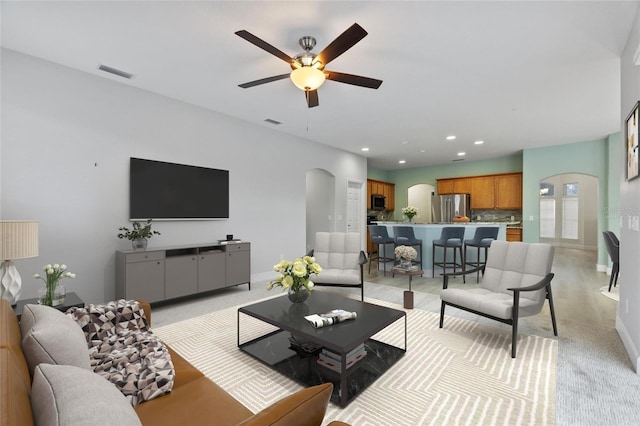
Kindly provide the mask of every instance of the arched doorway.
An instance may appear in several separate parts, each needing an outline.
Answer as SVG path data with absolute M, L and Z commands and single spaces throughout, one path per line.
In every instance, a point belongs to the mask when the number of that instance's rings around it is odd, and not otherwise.
M 432 223 L 431 197 L 434 193 L 435 189 L 432 185 L 426 184 L 416 184 L 408 188 L 408 205 L 414 206 L 418 209 L 418 213 L 415 218 L 415 222 L 420 223 Z
M 584 174 L 568 173 L 548 177 L 540 180 L 540 195 L 539 199 L 540 213 L 540 241 L 557 246 L 590 250 L 597 250 L 598 242 L 598 189 L 599 181 L 597 177 Z

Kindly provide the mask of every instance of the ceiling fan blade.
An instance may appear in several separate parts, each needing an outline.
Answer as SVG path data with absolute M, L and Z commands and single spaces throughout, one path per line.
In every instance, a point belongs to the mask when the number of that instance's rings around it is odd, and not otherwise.
M 331 71 L 324 70 L 327 79 L 338 82 L 359 86 L 367 88 L 378 89 L 383 81 L 381 80 L 355 75 Z
M 325 66 L 330 62 L 342 54 L 361 40 L 368 34 L 363 28 L 356 23 L 355 23 L 335 39 L 317 55 L 317 59 L 322 62 Z
M 244 88 L 248 88 L 263 84 L 272 82 L 287 78 L 291 75 L 288 73 L 284 74 L 265 78 L 245 83 L 241 84 L 239 84 L 239 87 Z
M 292 65 L 295 61 L 294 59 L 285 53 L 268 43 L 254 35 L 245 30 L 239 30 L 234 33 L 249 42 L 275 56 Z
M 319 102 L 317 90 L 305 90 L 305 95 L 307 102 L 309 108 L 315 107 L 319 105 Z

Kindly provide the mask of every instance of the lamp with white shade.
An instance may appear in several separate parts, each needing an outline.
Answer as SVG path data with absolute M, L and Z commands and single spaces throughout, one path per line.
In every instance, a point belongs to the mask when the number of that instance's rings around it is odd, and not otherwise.
M 0 297 L 8 300 L 11 305 L 15 305 L 20 298 L 22 283 L 21 277 L 12 261 L 18 259 L 29 258 L 38 256 L 38 221 L 2 220 L 0 223 L 0 260 L 4 260 L 0 266 Z

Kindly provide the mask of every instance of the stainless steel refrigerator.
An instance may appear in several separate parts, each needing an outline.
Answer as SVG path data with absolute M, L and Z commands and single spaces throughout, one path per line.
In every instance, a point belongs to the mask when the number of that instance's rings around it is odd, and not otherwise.
M 447 195 L 432 195 L 432 223 L 452 223 L 454 216 L 465 216 L 470 217 L 470 194 L 451 194 Z

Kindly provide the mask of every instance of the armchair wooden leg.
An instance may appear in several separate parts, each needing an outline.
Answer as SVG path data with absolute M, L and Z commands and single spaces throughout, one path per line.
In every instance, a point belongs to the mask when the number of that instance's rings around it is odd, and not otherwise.
M 446 306 L 444 301 L 442 301 L 441 304 L 441 311 L 440 315 L 439 328 L 443 328 L 443 324 L 445 311 L 445 306 Z
M 559 336 L 558 335 L 556 320 L 554 307 L 552 294 L 551 287 L 550 285 L 547 285 L 547 298 L 549 302 L 551 316 L 554 334 L 555 336 Z
M 517 313 L 517 309 L 514 309 L 514 315 L 512 327 L 512 352 L 511 356 L 512 358 L 516 358 L 517 334 L 518 322 Z
M 512 355 L 511 353 L 512 358 L 516 358 L 517 344 L 517 331 L 518 327 L 519 305 L 519 291 L 514 291 L 512 313 Z

